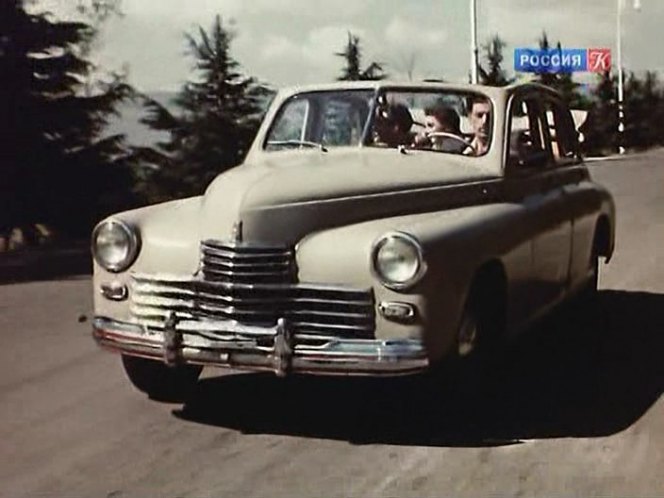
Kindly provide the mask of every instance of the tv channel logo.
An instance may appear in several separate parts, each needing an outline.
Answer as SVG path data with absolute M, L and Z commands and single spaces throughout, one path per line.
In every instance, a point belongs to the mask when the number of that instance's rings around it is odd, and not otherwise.
M 599 49 L 588 49 L 587 61 L 588 65 L 587 71 L 592 72 L 597 72 L 602 73 L 608 71 L 611 67 L 611 49 L 601 48 Z
M 610 49 L 601 48 L 585 49 L 549 49 L 517 48 L 514 53 L 514 70 L 520 72 L 543 73 L 601 72 L 609 70 L 611 66 L 611 54 Z

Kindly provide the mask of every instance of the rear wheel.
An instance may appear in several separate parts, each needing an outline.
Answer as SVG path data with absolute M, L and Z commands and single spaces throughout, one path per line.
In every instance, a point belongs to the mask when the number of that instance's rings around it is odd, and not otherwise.
M 586 306 L 593 307 L 596 303 L 599 285 L 599 259 L 600 261 L 598 238 L 596 235 L 589 263 L 590 277 L 580 292 L 579 299 L 581 305 Z
M 122 360 L 125 371 L 132 384 L 139 390 L 147 394 L 149 398 L 161 401 L 170 401 L 177 402 L 184 401 L 195 386 L 203 367 L 192 365 L 183 365 L 172 367 L 158 361 L 125 355 L 122 355 Z

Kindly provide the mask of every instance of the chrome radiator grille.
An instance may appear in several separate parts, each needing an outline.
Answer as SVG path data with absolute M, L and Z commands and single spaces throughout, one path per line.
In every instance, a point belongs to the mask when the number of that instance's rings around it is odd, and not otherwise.
M 296 272 L 294 255 L 292 249 L 284 246 L 261 246 L 245 244 L 229 244 L 211 240 L 201 242 L 201 265 L 200 270 L 204 280 L 254 284 L 261 283 L 289 283 L 295 281 Z
M 188 279 L 134 275 L 131 292 L 131 311 L 136 321 L 149 327 L 162 328 L 166 317 L 174 310 L 183 318 L 226 319 L 256 325 L 274 325 L 279 317 L 286 318 L 292 326 L 296 335 L 305 335 L 311 339 L 325 339 L 331 337 L 374 338 L 374 320 L 375 322 L 373 295 L 371 290 L 358 290 L 340 287 L 306 284 L 254 284 L 202 279 Z

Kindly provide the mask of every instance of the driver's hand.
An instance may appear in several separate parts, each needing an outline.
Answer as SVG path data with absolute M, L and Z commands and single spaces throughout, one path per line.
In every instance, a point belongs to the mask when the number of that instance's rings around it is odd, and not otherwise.
M 426 146 L 430 145 L 430 139 L 427 132 L 426 131 L 422 131 L 415 136 L 413 143 L 414 146 Z

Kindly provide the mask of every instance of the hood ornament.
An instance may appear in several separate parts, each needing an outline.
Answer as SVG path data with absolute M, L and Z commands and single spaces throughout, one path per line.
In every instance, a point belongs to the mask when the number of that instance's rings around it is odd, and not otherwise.
M 233 224 L 231 235 L 231 239 L 236 243 L 241 243 L 243 238 L 242 231 L 242 221 L 238 221 Z

